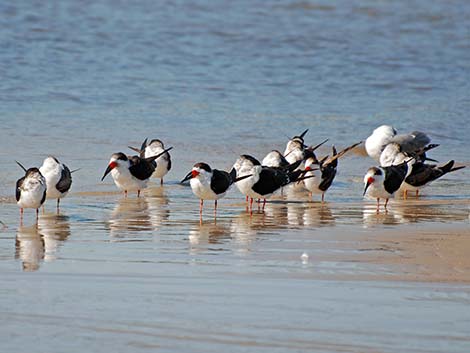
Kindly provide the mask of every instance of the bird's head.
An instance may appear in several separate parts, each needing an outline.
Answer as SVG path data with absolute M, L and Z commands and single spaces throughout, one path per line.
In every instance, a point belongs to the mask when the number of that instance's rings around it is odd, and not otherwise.
M 101 179 L 103 181 L 106 176 L 114 169 L 122 167 L 129 167 L 129 159 L 124 153 L 120 152 L 118 153 L 114 153 L 111 157 L 107 167 L 103 176 Z
M 373 184 L 377 184 L 383 181 L 383 174 L 382 170 L 376 167 L 371 167 L 369 169 L 364 177 L 364 190 L 363 195 L 365 195 L 369 187 Z
M 201 162 L 195 164 L 192 169 L 185 177 L 181 182 L 182 183 L 186 181 L 194 178 L 205 179 L 210 179 L 212 176 L 212 170 L 208 164 Z

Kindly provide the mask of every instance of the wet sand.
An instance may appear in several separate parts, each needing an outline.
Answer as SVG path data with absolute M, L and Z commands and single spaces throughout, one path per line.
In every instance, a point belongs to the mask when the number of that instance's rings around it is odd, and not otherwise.
M 202 225 L 199 221 L 197 200 L 186 197 L 189 188 L 170 183 L 162 188 L 153 186 L 139 199 L 133 195 L 127 198 L 116 192 L 77 192 L 66 198 L 59 216 L 49 204 L 35 227 L 32 215 L 27 215 L 24 226 L 16 226 L 17 206 L 9 202 L 4 203 L 8 228 L 0 230 L 0 258 L 4 280 L 0 291 L 2 326 L 3 347 L 10 352 L 20 344 L 50 351 L 80 351 L 85 344 L 93 351 L 183 351 L 202 352 L 358 352 L 467 352 L 469 348 L 470 261 L 467 250 L 470 246 L 469 200 L 421 199 L 395 200 L 388 211 L 377 213 L 374 202 L 328 202 L 324 204 L 307 200 L 287 201 L 280 195 L 266 205 L 266 209 L 249 214 L 242 199 L 234 192 L 220 202 L 216 221 L 210 203 L 205 207 Z M 66 342 L 75 342 L 72 348 Z

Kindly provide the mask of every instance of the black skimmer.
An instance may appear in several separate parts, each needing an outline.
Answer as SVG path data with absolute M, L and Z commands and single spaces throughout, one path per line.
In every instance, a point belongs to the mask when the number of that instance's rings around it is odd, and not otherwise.
M 261 163 L 263 166 L 281 168 L 285 168 L 289 166 L 290 164 L 284 156 L 277 150 L 273 150 L 267 154 L 264 158 Z
M 422 162 L 417 162 L 413 164 L 411 172 L 405 179 L 401 187 L 404 192 L 404 197 L 406 198 L 408 191 L 415 191 L 417 197 L 419 194 L 419 190 L 428 185 L 432 182 L 440 178 L 446 174 L 452 172 L 465 168 L 465 166 L 454 167 L 454 159 L 442 166 L 432 165 L 426 164 Z
M 38 219 L 39 209 L 44 202 L 46 198 L 47 185 L 46 180 L 38 168 L 31 168 L 27 169 L 18 162 L 16 162 L 25 172 L 25 176 L 17 180 L 16 185 L 16 197 L 17 203 L 20 207 L 21 222 L 23 217 L 24 208 L 31 208 L 36 209 L 36 220 Z
M 324 202 L 324 197 L 326 192 L 330 187 L 337 173 L 338 159 L 363 142 L 362 141 L 345 148 L 338 153 L 334 145 L 332 148 L 332 157 L 326 156 L 322 160 L 318 161 L 314 152 L 307 150 L 307 158 L 305 162 L 305 176 L 313 176 L 308 178 L 303 181 L 306 189 L 312 194 L 321 194 L 321 201 Z M 314 171 L 314 169 L 320 170 L 317 176 Z
M 365 140 L 365 149 L 369 156 L 378 162 L 380 161 L 380 157 L 386 146 L 390 143 L 396 143 L 400 145 L 403 152 L 410 153 L 414 153 L 426 147 L 431 140 L 424 132 L 414 131 L 408 134 L 397 135 L 397 131 L 392 126 L 386 125 L 382 125 L 374 130 L 372 134 Z
M 367 194 L 372 197 L 377 199 L 377 211 L 379 211 L 379 206 L 380 198 L 385 198 L 385 202 L 384 206 L 387 210 L 388 199 L 399 189 L 407 174 L 408 170 L 407 161 L 399 165 L 386 167 L 373 167 L 369 168 L 364 178 L 364 182 L 365 186 L 363 196 Z
M 304 137 L 308 131 L 308 129 L 307 129 L 298 136 L 295 136 L 287 142 L 286 148 L 284 154 L 285 159 L 291 164 L 295 162 L 304 160 L 304 151 L 307 146 L 305 145 L 304 141 Z
M 190 181 L 191 188 L 193 192 L 200 200 L 200 215 L 202 215 L 203 203 L 204 200 L 214 200 L 214 213 L 216 213 L 217 207 L 217 200 L 224 197 L 232 184 L 236 183 L 251 176 L 252 175 L 247 175 L 237 178 L 235 173 L 230 174 L 227 172 L 211 168 L 207 163 L 196 163 L 190 171 L 181 182 L 182 183 L 188 180 Z
M 300 175 L 305 172 L 302 170 L 297 170 L 293 171 L 264 166 L 256 159 L 249 155 L 241 155 L 235 163 L 230 173 L 234 177 L 236 176 L 240 178 L 248 175 L 251 176 L 237 183 L 237 186 L 241 193 L 249 197 L 250 199 L 250 211 L 252 208 L 253 199 L 264 200 L 263 207 L 264 208 L 267 198 L 271 197 L 275 192 L 284 186 L 296 181 L 301 180 Z
M 383 151 L 380 157 L 381 166 L 386 166 L 397 165 L 407 161 L 408 167 L 408 171 L 405 179 L 401 187 L 405 200 L 407 197 L 408 191 L 415 191 L 417 197 L 419 193 L 419 190 L 433 181 L 450 172 L 464 168 L 462 167 L 453 168 L 454 161 L 450 161 L 445 165 L 441 167 L 434 165 L 424 164 L 425 160 L 436 161 L 425 156 L 427 151 L 438 146 L 437 144 L 431 144 L 414 153 L 407 153 L 403 151 L 402 146 L 397 143 L 389 143 Z
M 139 153 L 141 158 L 147 158 L 151 157 L 155 155 L 161 155 L 154 161 L 156 168 L 153 174 L 153 177 L 160 178 L 160 184 L 163 185 L 163 178 L 170 170 L 172 166 L 171 157 L 167 150 L 165 150 L 164 144 L 161 140 L 157 139 L 153 139 L 147 145 L 147 138 L 143 143 L 140 150 L 136 148 L 130 146 L 128 147 Z M 162 155 L 161 153 L 165 151 Z
M 171 147 L 158 154 L 147 158 L 142 158 L 138 156 L 126 156 L 123 152 L 115 153 L 111 156 L 110 161 L 101 181 L 111 172 L 111 174 L 116 185 L 119 189 L 123 190 L 126 196 L 128 191 L 137 191 L 137 196 L 140 197 L 140 191 L 146 187 L 149 179 L 155 170 L 155 166 L 153 162 L 159 157 L 173 148 Z
M 48 156 L 44 161 L 42 165 L 39 169 L 42 175 L 45 177 L 47 186 L 47 192 L 46 194 L 47 198 L 57 199 L 57 210 L 59 210 L 60 199 L 66 196 L 71 187 L 72 183 L 72 173 L 76 171 L 71 172 L 69 168 L 64 164 L 58 161 L 58 159 L 52 156 Z

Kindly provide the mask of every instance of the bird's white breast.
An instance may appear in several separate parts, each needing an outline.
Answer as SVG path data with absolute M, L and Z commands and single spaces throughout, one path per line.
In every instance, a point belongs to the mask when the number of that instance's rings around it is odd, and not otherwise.
M 115 183 L 117 187 L 121 189 L 121 190 L 134 191 L 140 190 L 146 188 L 147 186 L 148 179 L 142 180 L 135 178 L 130 172 L 127 166 L 118 166 L 111 171 L 111 174 Z

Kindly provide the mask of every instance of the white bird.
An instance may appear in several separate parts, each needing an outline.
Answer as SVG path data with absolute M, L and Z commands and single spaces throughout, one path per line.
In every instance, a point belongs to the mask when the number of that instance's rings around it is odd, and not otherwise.
M 47 187 L 45 179 L 38 168 L 31 168 L 27 169 L 18 162 L 16 162 L 25 172 L 25 176 L 17 180 L 16 185 L 16 199 L 20 209 L 21 222 L 23 218 L 24 208 L 31 208 L 36 209 L 36 220 L 38 219 L 40 206 L 43 204 L 46 198 L 46 193 Z
M 430 139 L 424 132 L 414 131 L 408 134 L 397 135 L 397 131 L 392 126 L 386 125 L 382 125 L 374 130 L 372 134 L 365 140 L 365 147 L 366 151 L 370 157 L 379 162 L 382 152 L 389 143 L 396 143 L 400 145 L 403 152 L 410 153 L 414 153 L 426 147 L 430 143 Z
M 59 210 L 60 199 L 66 196 L 71 187 L 72 183 L 72 173 L 66 165 L 58 161 L 58 159 L 52 156 L 48 156 L 44 161 L 42 165 L 39 169 L 41 173 L 46 180 L 47 187 L 47 191 L 46 195 L 48 199 L 57 199 L 57 210 Z
M 363 195 L 369 194 L 369 196 L 377 199 L 377 211 L 379 211 L 379 203 L 381 198 L 385 199 L 384 207 L 387 209 L 387 205 L 390 197 L 399 189 L 406 176 L 408 169 L 407 163 L 406 162 L 399 165 L 386 167 L 370 167 L 364 177 L 364 182 L 365 186 Z
M 143 143 L 140 150 L 136 148 L 130 146 L 128 147 L 139 153 L 141 158 L 148 158 L 157 155 L 161 155 L 154 162 L 156 168 L 152 176 L 160 179 L 160 184 L 163 185 L 163 177 L 170 171 L 172 166 L 171 157 L 167 149 L 166 151 L 164 147 L 164 143 L 158 139 L 153 139 L 147 145 L 147 138 Z

